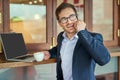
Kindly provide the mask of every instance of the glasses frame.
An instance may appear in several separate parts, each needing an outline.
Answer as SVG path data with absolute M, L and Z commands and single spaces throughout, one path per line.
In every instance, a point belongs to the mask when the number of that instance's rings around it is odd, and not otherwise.
M 77 15 L 76 14 L 72 14 L 68 17 L 62 17 L 59 21 L 59 22 L 64 24 L 68 22 L 68 19 L 72 21 L 76 20 L 77 19 Z

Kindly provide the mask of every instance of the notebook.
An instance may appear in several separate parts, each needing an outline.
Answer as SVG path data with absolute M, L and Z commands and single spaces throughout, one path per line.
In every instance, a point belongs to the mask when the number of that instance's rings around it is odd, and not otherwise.
M 0 40 L 2 44 L 2 46 L 6 60 L 11 61 L 18 61 L 27 62 L 31 62 L 35 61 L 35 60 L 33 56 L 34 55 L 28 54 L 24 40 L 22 33 L 3 33 L 1 34 L 0 35 Z

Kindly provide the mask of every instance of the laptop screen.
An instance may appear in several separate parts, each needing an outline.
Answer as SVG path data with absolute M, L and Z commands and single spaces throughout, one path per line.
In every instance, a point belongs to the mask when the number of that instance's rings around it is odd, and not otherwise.
M 2 33 L 4 34 L 0 34 L 0 36 L 1 40 L 0 38 L 2 45 L 3 49 L 6 59 L 8 59 L 21 56 L 24 55 L 26 55 L 27 51 L 24 40 L 22 34 L 23 33 Z

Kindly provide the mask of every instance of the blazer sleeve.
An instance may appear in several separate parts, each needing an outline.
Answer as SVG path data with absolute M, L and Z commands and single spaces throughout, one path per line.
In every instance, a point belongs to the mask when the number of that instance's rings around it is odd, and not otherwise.
M 92 58 L 92 60 L 93 58 L 95 62 L 102 66 L 103 65 L 107 64 L 110 60 L 111 56 L 110 58 L 110 54 L 106 47 L 104 46 L 103 41 L 102 35 L 98 33 L 91 33 L 86 30 L 81 30 L 83 31 L 79 31 L 78 34 L 79 39 L 84 47 L 85 47 L 88 53 Z
M 49 50 L 48 50 L 51 56 L 50 58 L 56 58 L 58 54 L 58 52 L 60 48 L 61 43 L 63 39 L 63 38 L 62 34 L 65 32 L 63 32 L 59 33 L 59 35 L 57 37 L 57 45 L 51 49 Z
M 51 48 L 53 49 L 48 50 L 51 56 L 50 58 L 56 58 L 57 52 L 57 46 L 55 47 Z

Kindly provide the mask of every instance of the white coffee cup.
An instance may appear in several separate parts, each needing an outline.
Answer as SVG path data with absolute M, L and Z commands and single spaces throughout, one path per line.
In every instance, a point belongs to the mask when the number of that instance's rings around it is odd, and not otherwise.
M 37 52 L 33 54 L 34 57 L 37 62 L 38 60 L 38 62 L 43 60 L 44 58 L 44 52 Z

